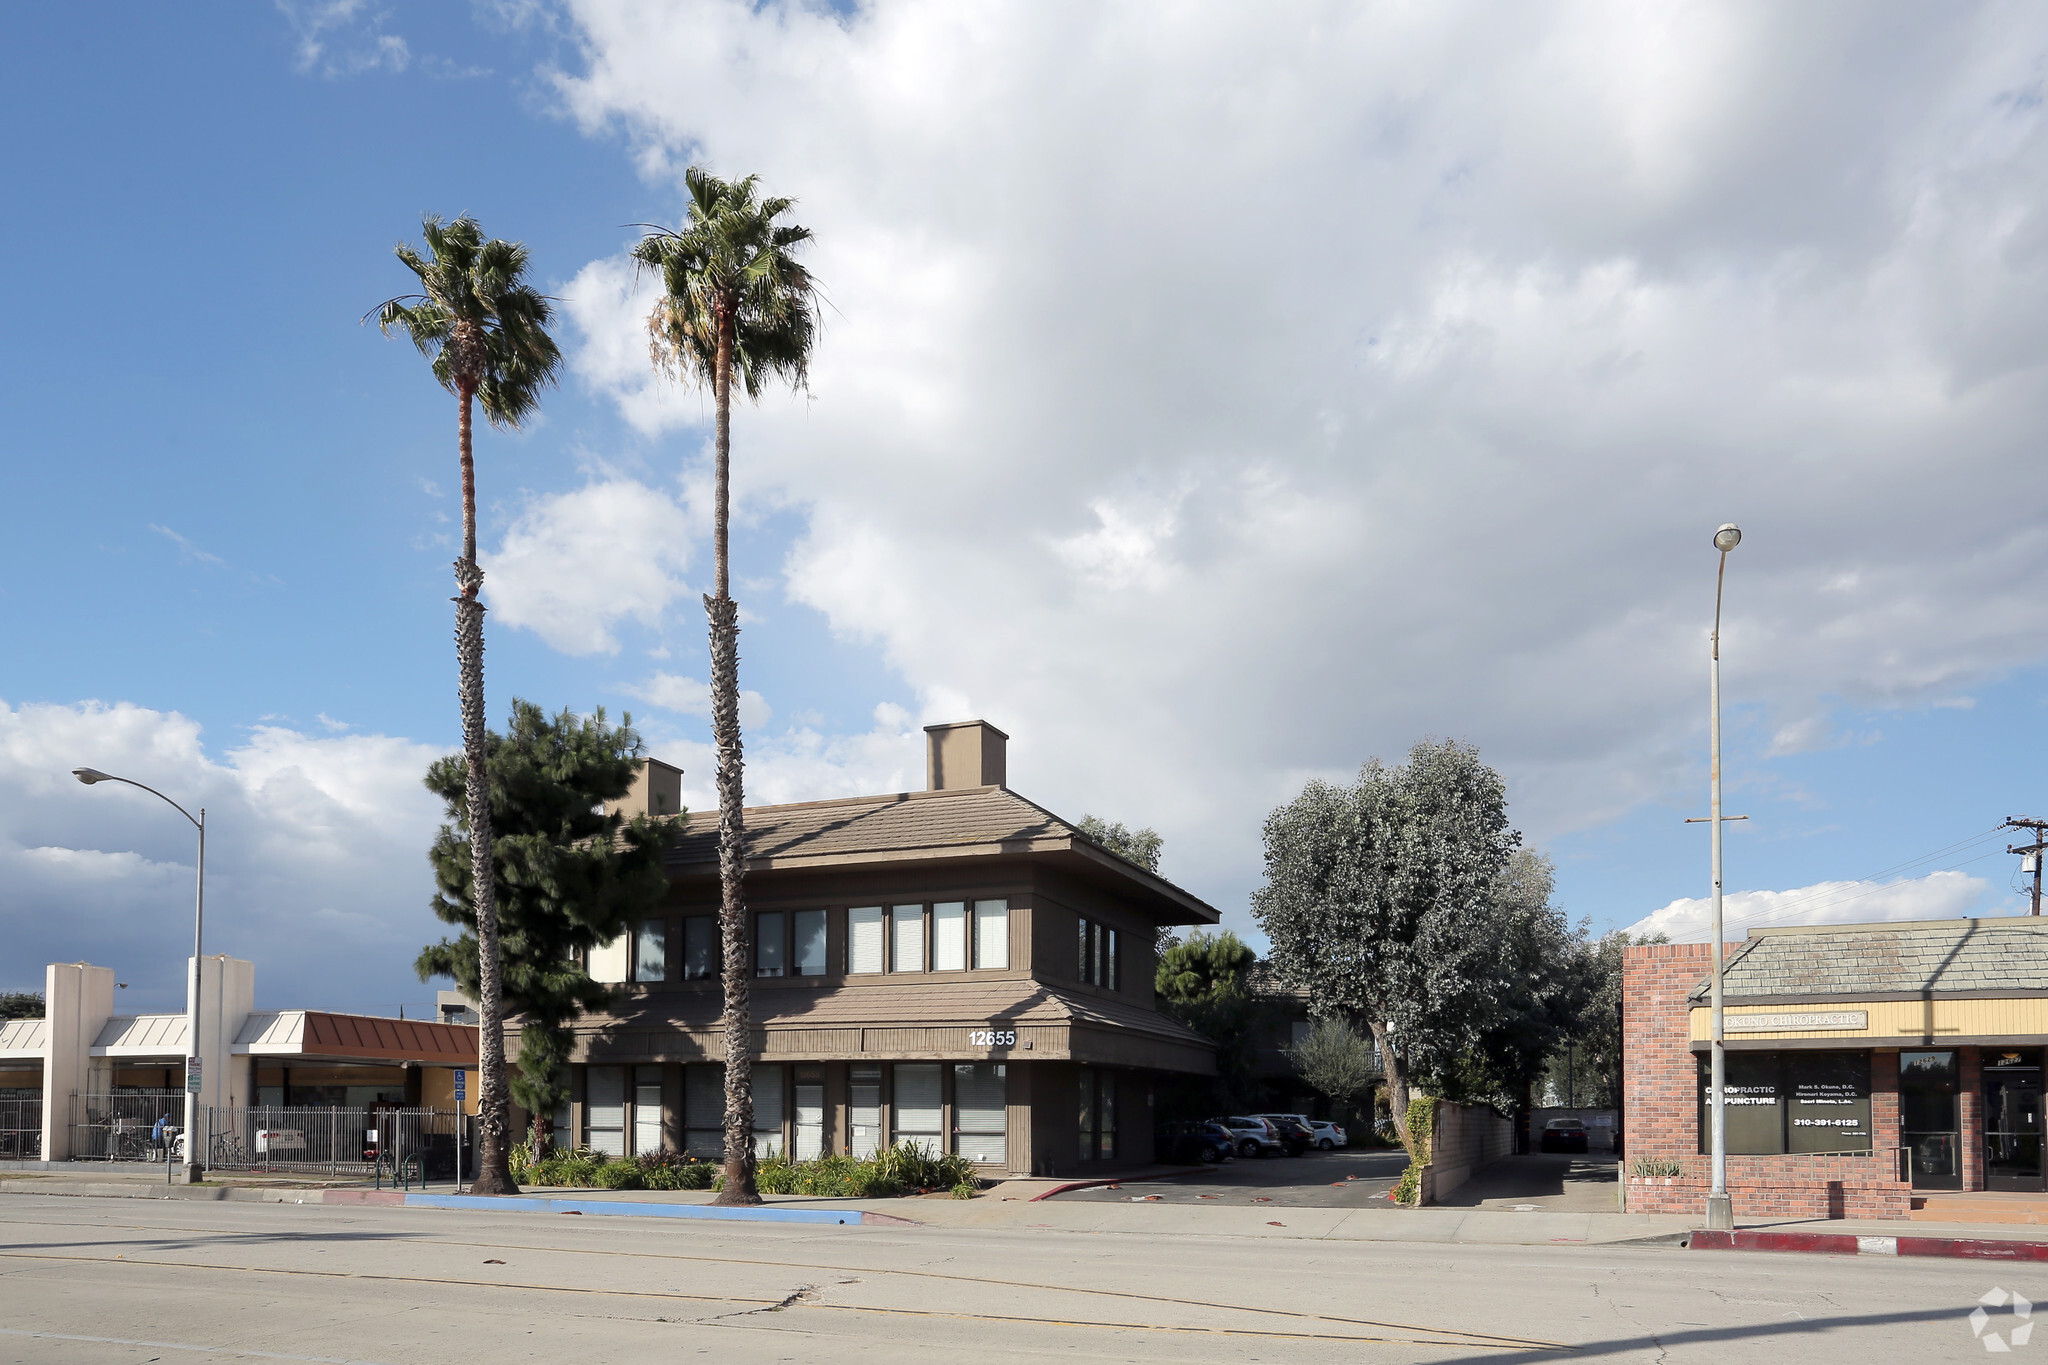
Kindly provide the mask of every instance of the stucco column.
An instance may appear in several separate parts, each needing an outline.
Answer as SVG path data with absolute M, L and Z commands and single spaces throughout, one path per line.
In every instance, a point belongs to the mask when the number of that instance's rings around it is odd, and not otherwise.
M 114 969 L 77 963 L 47 965 L 45 995 L 46 1043 L 43 1071 L 42 1160 L 62 1161 L 71 1157 L 70 1128 L 74 1096 L 90 1093 L 91 1047 L 113 1013 Z

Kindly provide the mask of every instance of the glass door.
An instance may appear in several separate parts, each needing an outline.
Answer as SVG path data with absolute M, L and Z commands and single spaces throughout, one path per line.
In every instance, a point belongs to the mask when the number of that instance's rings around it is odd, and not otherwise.
M 1912 1189 L 1957 1190 L 1962 1188 L 1959 1145 L 1956 1053 L 1951 1051 L 1901 1052 L 1900 1065 L 1901 1142 L 1907 1154 Z
M 1997 1051 L 1985 1049 L 1983 1069 L 1987 1190 L 2044 1191 L 2043 1074 L 2040 1051 Z

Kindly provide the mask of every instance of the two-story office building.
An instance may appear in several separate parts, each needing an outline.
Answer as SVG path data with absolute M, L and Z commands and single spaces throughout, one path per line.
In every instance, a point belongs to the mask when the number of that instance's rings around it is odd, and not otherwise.
M 752 808 L 747 813 L 756 1143 L 804 1159 L 831 1151 L 865 1155 L 902 1140 L 969 1155 L 990 1172 L 1060 1174 L 1150 1160 L 1155 1085 L 1167 1077 L 1215 1074 L 1214 1045 L 1161 1013 L 1153 1001 L 1154 943 L 1160 925 L 1214 925 L 1219 914 L 1201 900 L 1088 840 L 1077 828 L 1005 787 L 1005 734 L 980 721 L 927 728 L 928 791 Z M 722 1152 L 723 1084 L 716 813 L 692 813 L 670 863 L 672 894 L 663 914 L 589 957 L 591 975 L 620 985 L 616 1006 L 575 1024 L 568 1108 L 556 1121 L 564 1136 L 614 1154 L 668 1148 L 714 1159 Z M 679 772 L 651 761 L 632 800 L 655 812 L 680 808 Z

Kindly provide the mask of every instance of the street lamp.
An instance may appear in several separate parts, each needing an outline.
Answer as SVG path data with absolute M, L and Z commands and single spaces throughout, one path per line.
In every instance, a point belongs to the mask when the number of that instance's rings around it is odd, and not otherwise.
M 196 818 L 171 798 L 144 784 L 86 767 L 73 769 L 73 774 L 82 784 L 91 785 L 105 781 L 123 782 L 157 796 L 194 824 L 198 832 L 197 887 L 195 903 L 194 939 L 187 1001 L 187 1076 L 184 1132 L 186 1148 L 185 1179 L 188 1184 L 197 1184 L 200 1178 L 198 1153 L 197 1118 L 199 1095 L 191 1082 L 197 1071 L 193 1064 L 199 1060 L 199 1012 L 204 893 L 205 809 L 201 807 Z
M 1723 992 L 1724 973 L 1722 763 L 1719 681 L 1719 636 L 1727 555 L 1741 542 L 1741 530 L 1731 522 L 1718 527 L 1712 541 L 1720 556 L 1717 572 L 1715 615 L 1710 654 L 1710 812 L 1712 945 L 1710 1086 L 1711 1182 L 1706 1211 L 1709 1230 L 1733 1230 L 1732 1200 L 1726 1188 L 1725 1051 Z

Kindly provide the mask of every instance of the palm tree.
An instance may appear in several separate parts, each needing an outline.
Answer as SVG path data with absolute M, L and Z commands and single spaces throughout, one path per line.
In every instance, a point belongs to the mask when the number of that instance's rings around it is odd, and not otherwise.
M 794 201 L 757 195 L 757 176 L 726 182 L 695 166 L 685 173 L 690 200 L 686 222 L 678 229 L 652 228 L 633 251 L 639 263 L 660 273 L 663 292 L 648 321 L 655 367 L 677 378 L 709 383 L 715 403 L 715 591 L 704 598 L 709 618 L 712 718 L 717 757 L 726 1101 L 725 1177 L 718 1203 L 760 1203 L 755 1184 L 750 1032 L 750 941 L 741 884 L 744 870 L 743 759 L 738 712 L 737 607 L 729 592 L 729 476 L 731 392 L 734 375 L 754 400 L 772 378 L 804 389 L 817 325 L 814 279 L 791 255 L 812 233 L 799 225 L 777 223 Z
M 523 281 L 528 259 L 524 245 L 485 238 L 477 221 L 466 215 L 447 223 L 431 214 L 422 218 L 427 257 L 405 242 L 395 248 L 397 256 L 418 278 L 422 292 L 391 299 L 375 310 L 385 335 L 401 330 L 431 362 L 435 378 L 457 397 L 464 544 L 455 568 L 460 705 L 463 729 L 471 885 L 478 948 L 480 1047 L 478 1170 L 471 1194 L 518 1194 L 508 1163 L 507 1083 L 503 1041 L 501 979 L 486 752 L 487 736 L 482 664 L 484 608 L 477 596 L 484 576 L 476 561 L 476 507 L 472 436 L 472 404 L 480 399 L 487 419 L 501 429 L 515 428 L 537 407 L 540 390 L 554 380 L 561 354 L 546 329 L 554 314 L 550 300 Z

